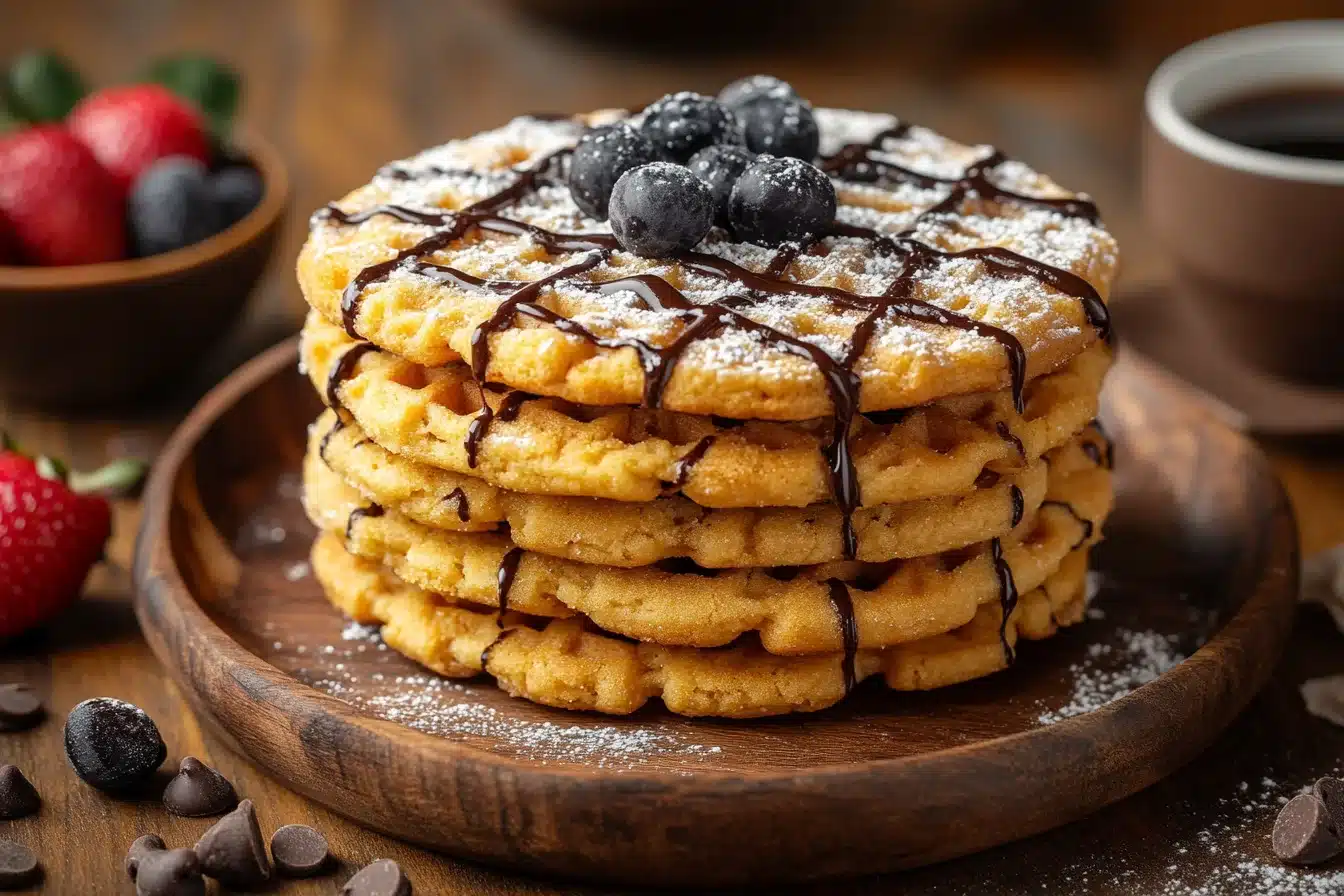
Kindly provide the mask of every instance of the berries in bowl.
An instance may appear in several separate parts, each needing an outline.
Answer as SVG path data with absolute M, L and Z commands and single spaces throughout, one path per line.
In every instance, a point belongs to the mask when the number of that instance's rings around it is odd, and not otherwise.
M 43 405 L 94 405 L 129 400 L 170 386 L 228 332 L 270 257 L 288 201 L 288 177 L 278 154 L 258 136 L 230 128 L 238 93 L 237 78 L 224 67 L 201 57 L 177 57 L 152 66 L 148 81 L 85 92 L 82 80 L 58 56 L 29 52 L 12 63 L 0 87 L 0 318 L 0 397 Z

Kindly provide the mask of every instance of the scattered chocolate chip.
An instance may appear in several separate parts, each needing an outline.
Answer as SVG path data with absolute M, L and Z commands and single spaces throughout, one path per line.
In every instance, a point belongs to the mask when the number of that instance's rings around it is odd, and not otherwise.
M 0 731 L 18 731 L 33 727 L 42 719 L 45 714 L 43 703 L 35 690 L 27 685 L 21 684 L 2 684 L 0 688 Z
M 325 837 L 315 829 L 301 824 L 289 824 L 276 830 L 271 839 L 270 848 L 277 872 L 286 877 L 301 878 L 317 875 L 326 867 L 329 857 L 329 846 Z
M 167 846 L 159 835 L 151 833 L 137 838 L 131 845 L 128 851 L 125 862 L 125 870 L 132 880 L 136 880 L 139 864 L 148 854 L 165 850 Z
M 1337 833 L 1344 832 L 1344 779 L 1329 777 L 1321 777 L 1313 786 L 1312 792 L 1324 803 Z
M 233 809 L 238 803 L 236 792 L 230 782 L 221 774 L 193 757 L 187 757 L 181 760 L 178 773 L 168 784 L 163 795 L 163 803 L 171 814 L 188 817 L 202 817 L 222 814 Z
M 66 722 L 64 733 L 65 750 L 71 764 L 82 779 L 94 787 L 113 793 L 126 791 L 150 778 L 166 758 L 166 747 L 152 719 L 138 707 L 124 701 L 104 697 L 84 701 L 71 710 Z
M 388 859 L 379 859 L 369 864 L 356 873 L 342 888 L 340 892 L 341 896 L 411 896 L 412 886 L 409 880 L 396 862 Z
M 195 846 L 195 852 L 205 874 L 217 880 L 224 886 L 236 889 L 245 889 L 259 886 L 270 879 L 271 867 L 252 801 L 243 799 L 234 811 L 223 817 L 204 833 Z
M 140 859 L 136 881 L 136 896 L 204 896 L 206 887 L 199 861 L 192 849 L 180 848 L 179 849 L 150 851 Z
M 0 839 L 0 890 L 13 890 L 33 885 L 41 876 L 41 869 L 34 853 L 26 847 L 14 841 Z
M 1344 848 L 1336 834 L 1325 803 L 1313 794 L 1299 794 L 1285 805 L 1276 819 L 1272 834 L 1272 848 L 1276 855 L 1285 862 L 1306 865 L 1318 864 L 1335 856 Z
M 36 813 L 41 806 L 41 799 L 33 786 L 15 765 L 0 765 L 0 819 L 17 819 Z

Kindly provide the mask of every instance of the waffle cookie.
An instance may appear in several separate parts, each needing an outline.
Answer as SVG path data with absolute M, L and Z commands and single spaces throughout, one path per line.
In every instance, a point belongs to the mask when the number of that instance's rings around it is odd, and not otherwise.
M 640 111 L 525 118 L 382 168 L 370 183 L 314 214 L 297 272 L 309 308 L 300 362 L 328 408 L 312 423 L 303 474 L 304 507 L 319 530 L 312 565 L 330 601 L 358 621 L 379 624 L 390 646 L 445 676 L 491 675 L 509 693 L 551 706 L 628 714 L 655 697 L 677 714 L 748 717 L 826 708 L 870 676 L 897 690 L 933 688 L 986 675 L 1013 663 L 1019 638 L 1043 638 L 1082 616 L 1087 558 L 1113 505 L 1111 446 L 1095 417 L 1112 356 L 1107 300 L 1117 267 L 1117 251 L 1092 202 L 990 147 L 965 145 L 889 116 L 812 108 L 782 82 L 761 78 L 732 85 L 718 100 L 682 92 Z

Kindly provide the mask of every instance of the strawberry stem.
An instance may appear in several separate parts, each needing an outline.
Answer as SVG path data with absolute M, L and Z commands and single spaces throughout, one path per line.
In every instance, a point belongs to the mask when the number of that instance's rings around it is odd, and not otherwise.
M 54 458 L 45 455 L 38 458 L 35 463 L 38 474 L 45 479 L 58 481 L 64 484 L 68 481 L 69 471 L 64 463 Z
M 127 498 L 137 495 L 145 479 L 149 466 L 145 461 L 131 458 L 123 458 L 112 462 L 98 470 L 88 473 L 69 473 L 68 480 L 71 490 L 78 494 L 95 494 L 108 498 Z

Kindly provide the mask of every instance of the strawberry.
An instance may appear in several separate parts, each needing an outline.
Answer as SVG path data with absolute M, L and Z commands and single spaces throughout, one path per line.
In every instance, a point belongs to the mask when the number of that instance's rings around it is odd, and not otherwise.
M 58 125 L 39 125 L 0 137 L 0 217 L 7 219 L 22 255 L 32 263 L 50 265 L 72 265 L 116 260 L 125 256 L 126 240 L 124 205 L 115 183 L 86 147 Z
M 0 265 L 18 265 L 23 263 L 23 256 L 17 235 L 12 224 L 4 215 L 0 212 Z
M 127 194 L 134 180 L 156 160 L 169 156 L 187 156 L 209 164 L 209 141 L 201 116 L 187 103 L 157 83 L 105 88 L 81 100 L 70 113 L 65 124 L 75 136 L 88 147 L 117 182 L 123 199 Z
M 6 439 L 4 451 L 0 451 L 0 639 L 16 635 L 44 622 L 76 599 L 91 567 L 99 560 L 111 530 L 111 510 L 105 492 L 133 487 L 144 474 L 144 465 L 136 461 L 117 461 L 92 476 L 70 475 L 61 464 L 45 457 L 35 460 L 16 451 Z

